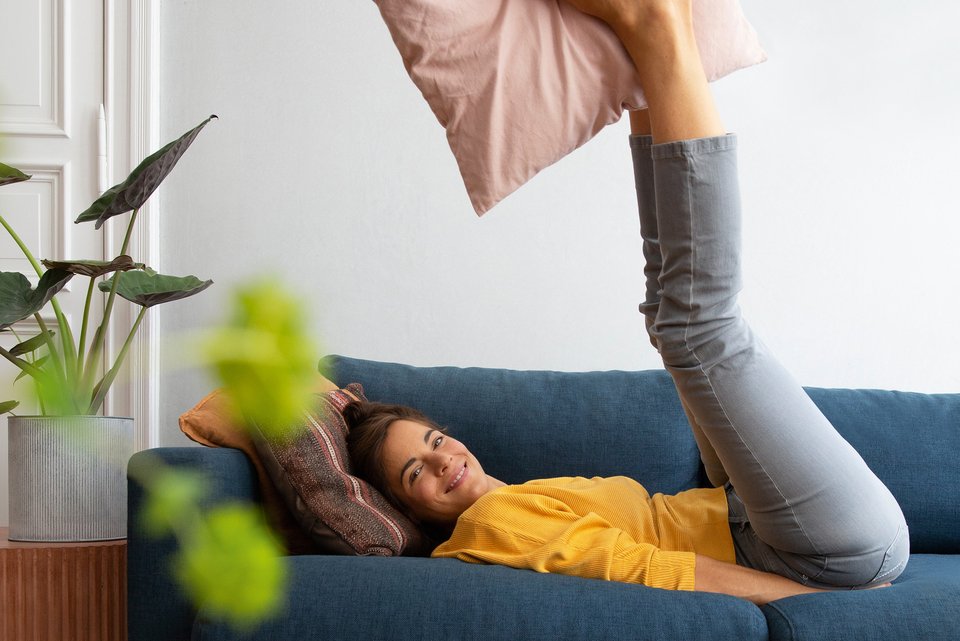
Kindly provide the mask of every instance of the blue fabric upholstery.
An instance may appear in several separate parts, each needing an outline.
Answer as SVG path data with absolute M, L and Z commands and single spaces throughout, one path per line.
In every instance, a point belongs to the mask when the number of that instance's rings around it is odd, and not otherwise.
M 837 429 L 857 450 L 878 477 L 885 482 L 900 503 L 910 528 L 911 551 L 921 553 L 960 553 L 960 503 L 957 499 L 960 479 L 960 394 L 927 394 L 874 390 L 845 390 L 808 388 L 807 392 Z
M 129 640 L 164 641 L 248 639 L 252 641 L 310 638 L 330 640 L 415 638 L 500 639 L 596 639 L 784 641 L 960 640 L 960 502 L 956 501 L 960 484 L 960 394 L 931 395 L 871 390 L 807 389 L 809 395 L 898 497 L 910 523 L 913 558 L 893 588 L 792 597 L 758 608 L 745 601 L 719 595 L 674 592 L 439 559 L 288 556 L 291 578 L 286 613 L 244 636 L 192 609 L 170 578 L 169 559 L 176 542 L 145 538 L 135 525 L 144 494 L 136 483 L 154 456 L 172 466 L 199 470 L 209 478 L 207 505 L 233 499 L 258 500 L 252 467 L 240 451 L 202 448 L 162 448 L 134 456 L 130 462 L 128 557 Z M 675 492 L 704 483 L 696 448 L 669 376 L 663 371 L 570 373 L 443 367 L 422 368 L 333 356 L 331 377 L 342 385 L 360 381 L 371 399 L 413 405 L 448 427 L 476 453 L 489 472 L 509 482 L 561 475 L 630 475 L 654 491 Z
M 800 596 L 773 602 L 762 608 L 770 629 L 770 639 L 786 641 L 866 641 L 915 639 L 925 641 L 957 641 L 960 637 L 960 617 L 957 612 L 960 601 L 960 558 L 956 555 L 915 555 L 911 559 L 904 574 L 889 588 L 865 591 L 852 591 Z
M 632 585 L 537 573 L 494 566 L 476 566 L 449 559 L 308 557 L 299 560 L 293 567 L 291 594 L 286 613 L 256 630 L 256 638 L 278 640 L 310 638 L 343 641 L 364 641 L 394 639 L 448 639 L 486 641 L 555 641 L 559 639 L 660 641 L 668 639 L 687 641 L 759 641 L 766 638 L 766 624 L 760 611 L 750 603 L 730 597 L 701 593 L 678 593 Z M 236 639 L 235 633 L 222 624 L 207 620 L 201 611 L 196 638 L 209 641 Z
M 177 548 L 174 538 L 153 539 L 142 532 L 139 526 L 140 511 L 144 503 L 144 490 L 137 480 L 164 466 L 194 470 L 204 476 L 206 493 L 202 505 L 207 507 L 231 500 L 251 502 L 259 500 L 253 468 L 246 456 L 238 450 L 191 447 L 187 448 L 162 448 L 136 453 L 128 462 L 128 628 L 130 641 L 170 641 L 190 638 L 195 610 L 174 581 L 171 570 L 171 559 Z
M 422 368 L 341 357 L 330 357 L 330 374 L 338 386 L 360 381 L 370 400 L 413 406 L 446 427 L 476 455 L 488 473 L 508 483 L 561 476 L 628 476 L 636 479 L 652 492 L 674 493 L 700 485 L 700 462 L 697 447 L 669 375 L 664 371 L 571 373 L 473 368 L 435 367 Z

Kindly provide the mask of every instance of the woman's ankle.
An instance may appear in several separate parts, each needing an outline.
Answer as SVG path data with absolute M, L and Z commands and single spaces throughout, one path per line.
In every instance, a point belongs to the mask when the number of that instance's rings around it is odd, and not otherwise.
M 656 51 L 660 49 L 674 49 L 681 44 L 685 44 L 693 34 L 692 23 L 692 7 L 691 0 L 643 0 L 630 4 L 628 9 L 622 11 L 607 21 L 626 46 L 628 40 L 635 45 L 641 46 L 644 50 Z
M 725 133 L 708 87 L 692 24 L 692 9 L 690 0 L 651 0 L 636 3 L 637 9 L 629 13 L 621 12 L 623 19 L 615 25 L 611 24 L 633 60 L 646 96 L 654 142 L 663 142 L 720 135 Z

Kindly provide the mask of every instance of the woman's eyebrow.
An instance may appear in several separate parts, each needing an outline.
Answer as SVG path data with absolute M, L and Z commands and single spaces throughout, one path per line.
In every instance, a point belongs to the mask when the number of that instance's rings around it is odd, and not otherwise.
M 403 484 L 403 478 L 406 471 L 415 461 L 415 457 L 412 457 L 406 462 L 401 470 L 400 475 L 400 479 L 401 487 Z M 437 430 L 431 429 L 426 431 L 423 439 L 425 444 L 429 443 L 430 436 Z

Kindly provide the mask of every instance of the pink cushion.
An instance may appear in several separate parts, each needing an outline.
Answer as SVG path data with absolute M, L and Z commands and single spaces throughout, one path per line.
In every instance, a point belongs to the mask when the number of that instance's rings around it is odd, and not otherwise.
M 640 109 L 646 105 L 632 61 L 613 31 L 604 22 L 582 13 L 563 0 L 376 0 L 410 75 L 444 128 L 476 213 L 480 216 L 539 172 L 591 139 L 602 127 L 619 120 L 624 109 Z M 693 0 L 695 27 L 700 51 L 708 78 L 714 80 L 743 67 L 761 62 L 767 58 L 736 0 Z

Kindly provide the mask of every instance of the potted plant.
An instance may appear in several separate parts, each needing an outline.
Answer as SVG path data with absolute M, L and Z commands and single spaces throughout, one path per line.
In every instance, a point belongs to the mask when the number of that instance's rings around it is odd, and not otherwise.
M 40 278 L 35 289 L 20 272 L 0 272 L 0 331 L 12 331 L 20 343 L 8 350 L 0 347 L 0 356 L 21 370 L 18 378 L 29 377 L 34 383 L 41 416 L 9 416 L 10 538 L 14 540 L 94 540 L 126 537 L 126 497 L 125 464 L 133 449 L 133 419 L 99 416 L 106 395 L 117 375 L 148 308 L 197 294 L 213 283 L 192 276 L 178 277 L 159 274 L 126 254 L 138 212 L 202 130 L 216 116 L 211 117 L 142 161 L 125 180 L 102 194 L 75 222 L 95 222 L 97 230 L 111 217 L 132 211 L 119 256 L 110 261 L 84 260 L 43 260 L 41 265 L 0 213 L 0 223 L 20 248 Z M 115 362 L 107 368 L 103 362 L 103 349 L 117 295 L 141 307 Z M 75 275 L 90 278 L 79 332 L 74 331 L 60 307 L 56 295 Z M 93 332 L 89 326 L 95 285 L 106 295 L 102 319 Z M 31 176 L 0 162 L 0 186 L 28 180 Z M 32 317 L 40 331 L 21 342 L 14 325 Z M 57 320 L 55 329 L 48 326 L 39 312 L 49 303 Z M 0 402 L 0 413 L 11 412 L 19 404 L 15 401 Z

